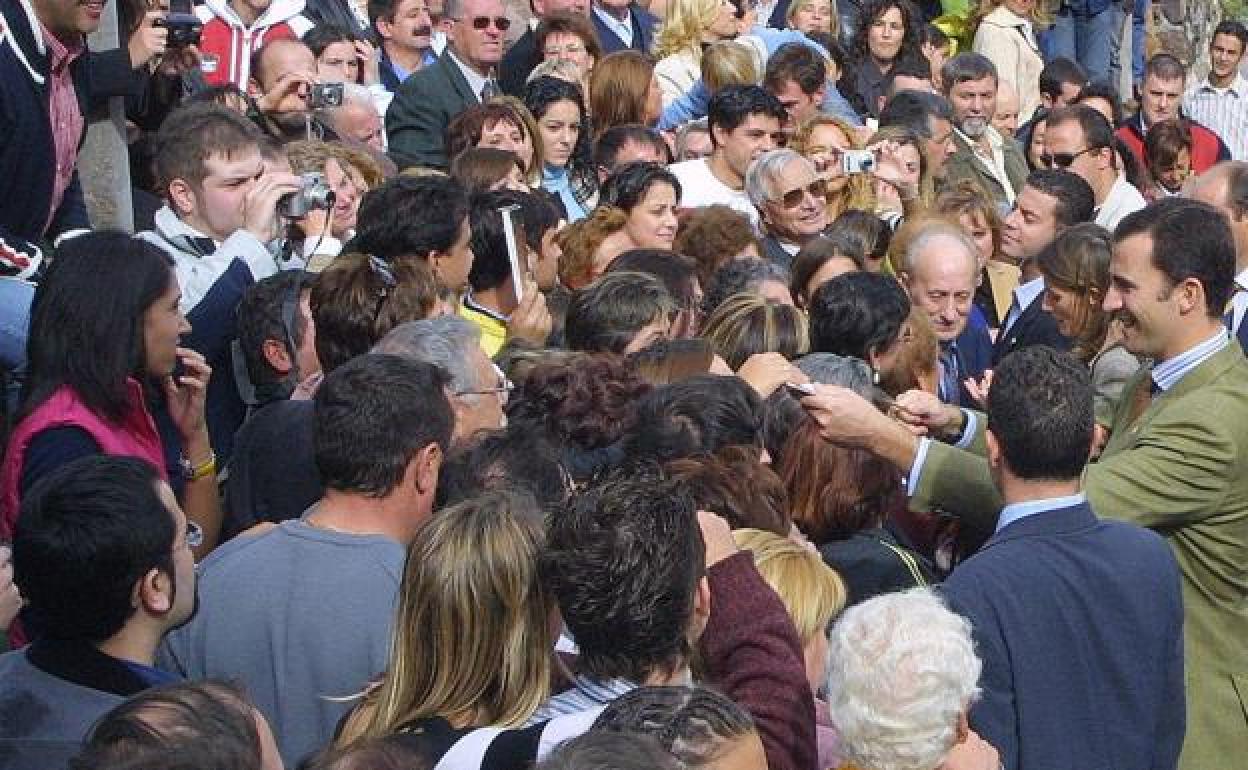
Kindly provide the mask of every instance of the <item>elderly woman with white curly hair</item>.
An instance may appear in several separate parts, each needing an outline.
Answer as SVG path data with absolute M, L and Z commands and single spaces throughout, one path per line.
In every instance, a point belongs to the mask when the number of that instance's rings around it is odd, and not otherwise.
M 830 632 L 827 678 L 828 708 L 848 762 L 841 770 L 997 770 L 1000 766 L 997 751 L 968 728 L 967 711 L 977 696 L 981 662 L 974 652 L 969 622 L 947 608 L 932 590 L 921 588 L 876 597 L 852 607 L 843 614 Z

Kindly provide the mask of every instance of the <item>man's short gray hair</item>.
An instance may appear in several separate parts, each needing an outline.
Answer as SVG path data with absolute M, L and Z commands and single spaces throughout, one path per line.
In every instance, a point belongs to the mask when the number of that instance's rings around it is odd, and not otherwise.
M 827 678 L 828 706 L 843 749 L 853 765 L 874 770 L 932 770 L 940 766 L 957 740 L 959 720 L 979 693 L 977 685 L 982 665 L 974 650 L 969 622 L 947 608 L 931 589 L 921 588 L 878 596 L 846 610 L 830 633 Z
M 971 266 L 972 276 L 976 268 L 978 248 L 961 227 L 941 221 L 935 221 L 921 225 L 919 231 L 911 240 L 902 255 L 901 264 L 897 266 L 899 271 L 913 276 L 919 263 L 935 241 L 944 240 L 952 240 L 964 251 Z
M 399 355 L 405 358 L 438 366 L 447 373 L 451 390 L 455 393 L 484 389 L 491 384 L 479 382 L 477 374 L 471 365 L 473 348 L 480 348 L 480 330 L 475 324 L 457 316 L 443 315 L 427 319 L 407 322 L 394 327 L 370 352 Z
M 852 390 L 868 399 L 874 397 L 874 389 L 872 385 L 872 373 L 870 367 L 860 359 L 829 353 L 818 352 L 809 354 L 793 362 L 812 382 L 843 387 Z
M 752 204 L 757 208 L 761 208 L 763 204 L 772 201 L 775 180 L 782 174 L 786 166 L 792 162 L 799 162 L 808 167 L 813 175 L 815 167 L 809 160 L 791 149 L 781 148 L 762 153 L 749 167 L 745 179 L 745 189 Z

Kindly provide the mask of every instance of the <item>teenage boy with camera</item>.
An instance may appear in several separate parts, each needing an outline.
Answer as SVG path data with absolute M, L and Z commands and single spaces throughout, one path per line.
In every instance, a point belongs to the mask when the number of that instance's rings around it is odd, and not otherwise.
M 286 171 L 266 170 L 260 151 L 261 134 L 255 125 L 237 113 L 218 105 L 191 105 L 169 115 L 157 137 L 155 166 L 167 204 L 155 214 L 154 229 L 139 235 L 165 250 L 171 257 L 182 294 L 179 306 L 193 328 L 183 344 L 200 352 L 214 369 L 207 393 L 207 422 L 219 467 L 223 467 L 232 447 L 233 435 L 246 414 L 235 383 L 231 349 L 236 335 L 236 309 L 247 286 L 284 268 L 271 244 L 278 236 L 284 219 L 278 208 L 287 209 L 293 194 L 297 202 L 303 198 L 303 179 Z

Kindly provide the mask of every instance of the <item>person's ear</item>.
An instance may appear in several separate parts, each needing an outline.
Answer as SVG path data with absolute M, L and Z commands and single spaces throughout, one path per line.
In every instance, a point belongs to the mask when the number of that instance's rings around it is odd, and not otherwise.
M 1190 277 L 1183 281 L 1176 287 L 1179 292 L 1179 310 L 1181 314 L 1186 315 L 1203 312 L 1205 305 L 1205 295 L 1203 287 L 1199 280 Z
M 1090 287 L 1088 290 L 1088 297 L 1087 297 L 1089 305 L 1094 308 L 1100 308 L 1102 305 L 1104 297 L 1104 292 L 1098 287 Z
M 132 598 L 132 603 L 137 607 L 152 615 L 162 615 L 172 610 L 174 592 L 172 575 L 158 568 L 153 568 L 143 575 L 136 584 Z
M 262 344 L 262 352 L 265 360 L 271 368 L 283 376 L 289 373 L 293 367 L 290 355 L 286 348 L 285 343 L 272 339 L 267 339 Z
M 248 79 L 246 91 L 249 96 L 253 99 L 258 99 L 262 97 L 264 93 L 262 86 L 256 78 L 252 77 Z
M 383 43 L 393 38 L 393 19 L 386 19 L 382 17 L 378 17 L 375 21 L 374 25 Z
M 961 744 L 967 741 L 970 735 L 969 721 L 967 717 L 967 713 L 964 711 L 959 716 L 956 731 L 955 745 Z
M 176 178 L 169 182 L 167 189 L 167 197 L 176 214 L 183 218 L 196 210 L 198 196 L 190 183 L 180 178 Z
M 413 475 L 413 480 L 419 493 L 432 495 L 436 487 L 443 456 L 441 447 L 436 443 L 432 443 L 414 454 L 409 470 Z
M 712 601 L 708 578 L 704 574 L 696 585 L 692 617 L 690 621 L 689 638 L 691 646 L 695 646 L 709 622 Z
M 1003 462 L 1003 454 L 1001 446 L 997 438 L 991 429 L 985 430 L 985 438 L 987 450 L 987 458 L 989 467 L 994 469 L 1002 467 Z

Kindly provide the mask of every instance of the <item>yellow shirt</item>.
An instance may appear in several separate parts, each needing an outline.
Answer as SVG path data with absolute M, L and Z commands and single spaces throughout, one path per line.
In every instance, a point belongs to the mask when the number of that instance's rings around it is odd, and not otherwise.
M 506 324 L 500 319 L 482 310 L 469 307 L 465 304 L 460 304 L 458 312 L 461 317 L 474 323 L 481 331 L 480 339 L 481 345 L 487 356 L 493 358 L 501 349 L 506 341 L 507 331 Z

